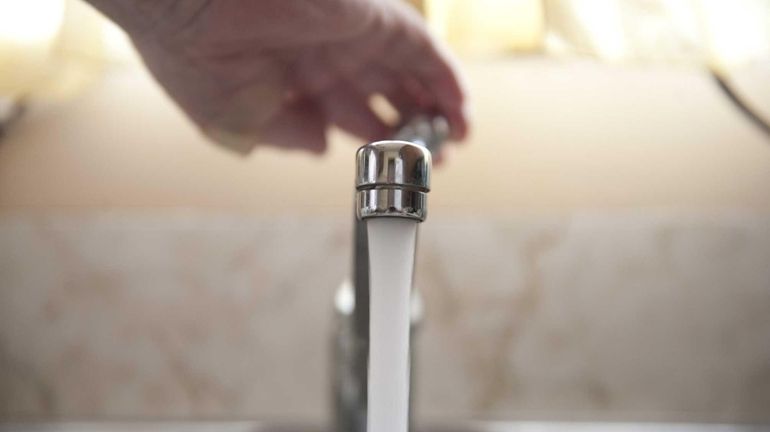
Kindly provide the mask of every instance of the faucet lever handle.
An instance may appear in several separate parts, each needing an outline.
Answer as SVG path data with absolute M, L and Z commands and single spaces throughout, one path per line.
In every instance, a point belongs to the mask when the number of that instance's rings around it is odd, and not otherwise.
M 449 135 L 449 125 L 446 119 L 442 116 L 438 115 L 434 116 L 426 114 L 418 114 L 406 122 L 401 125 L 393 138 L 394 140 L 407 141 L 420 145 L 428 149 L 431 153 L 436 154 L 440 151 L 441 147 L 447 139 Z

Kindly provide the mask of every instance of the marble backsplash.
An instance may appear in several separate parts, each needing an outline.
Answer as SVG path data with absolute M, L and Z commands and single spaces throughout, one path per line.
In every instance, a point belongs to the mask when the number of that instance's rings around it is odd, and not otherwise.
M 620 212 L 547 218 L 471 219 L 434 217 L 421 229 L 416 280 L 426 299 L 427 316 L 417 341 L 416 407 L 421 417 L 435 419 L 595 418 L 739 421 L 770 421 L 770 217 L 766 214 Z M 328 411 L 333 293 L 350 270 L 350 222 L 348 218 L 262 219 L 216 214 L 155 213 L 42 216 L 8 215 L 0 216 L 0 418 L 133 418 L 184 417 L 203 418 L 324 419 Z

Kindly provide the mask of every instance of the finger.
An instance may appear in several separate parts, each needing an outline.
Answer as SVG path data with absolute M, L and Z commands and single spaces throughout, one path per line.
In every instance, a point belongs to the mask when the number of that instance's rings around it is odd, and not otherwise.
M 377 94 L 382 95 L 396 112 L 398 117 L 393 124 L 397 124 L 403 122 L 417 112 L 422 108 L 422 104 L 420 96 L 409 91 L 407 87 L 403 84 L 404 79 L 401 75 L 388 70 L 384 68 L 375 67 L 362 73 L 362 75 L 353 81 L 358 93 L 369 96 Z
M 415 111 L 426 111 L 435 104 L 431 99 L 429 92 L 418 82 L 413 73 L 405 73 L 399 69 L 403 66 L 383 62 L 383 57 L 380 50 L 361 50 L 373 46 L 388 46 L 387 38 L 379 38 L 379 35 L 366 36 L 373 39 L 366 44 L 355 43 L 327 51 L 326 60 L 328 66 L 334 70 L 339 77 L 354 85 L 357 91 L 362 95 L 366 97 L 376 94 L 382 94 L 399 114 L 399 121 L 409 118 Z M 404 42 L 399 37 L 392 38 L 392 51 L 386 51 L 398 58 L 402 57 L 399 53 L 405 50 L 396 42 Z
M 451 137 L 455 139 L 463 139 L 468 133 L 468 121 L 465 109 L 466 98 L 459 74 L 459 70 L 450 64 L 448 58 L 442 55 L 433 46 L 434 50 L 429 50 L 430 54 L 421 65 L 415 67 L 416 78 L 421 82 L 434 98 L 436 107 L 447 119 L 450 125 Z
M 356 91 L 350 83 L 341 83 L 320 97 L 319 102 L 327 122 L 335 124 L 344 130 L 363 139 L 370 141 L 385 139 L 391 134 L 391 128 L 382 121 L 371 109 L 368 104 L 368 97 Z
M 326 126 L 323 115 L 318 105 L 309 99 L 298 99 L 291 102 L 287 102 L 281 107 L 277 109 L 266 119 L 262 113 L 252 111 L 250 119 L 243 111 L 236 120 L 229 116 L 202 127 L 203 133 L 216 142 L 231 150 L 241 154 L 248 154 L 258 145 L 264 145 L 289 149 L 302 149 L 321 154 L 326 149 L 325 130 Z
M 390 73 L 399 77 L 400 89 L 398 93 L 392 92 L 386 96 L 400 112 L 404 112 L 409 116 L 416 112 L 437 112 L 444 116 L 450 124 L 450 138 L 461 141 L 468 133 L 468 120 L 465 108 L 465 97 L 456 79 L 446 76 L 447 70 L 435 65 L 429 66 L 415 66 L 410 69 L 391 69 Z M 432 60 L 422 60 L 428 62 Z
M 427 33 L 421 20 L 414 12 L 404 6 L 401 10 L 404 20 L 403 37 L 393 49 L 406 50 L 402 54 L 405 60 L 403 63 L 404 71 L 412 74 L 424 87 L 431 95 L 435 102 L 436 108 L 447 117 L 450 124 L 452 138 L 461 139 L 467 135 L 468 127 L 468 121 L 464 106 L 466 102 L 466 93 L 464 83 L 460 71 L 451 55 L 444 45 Z
M 339 81 L 340 77 L 337 71 L 330 62 L 326 50 L 318 48 L 306 50 L 300 53 L 298 61 L 294 65 L 291 72 L 296 83 L 303 93 L 312 96 L 316 96 L 327 91 L 335 85 Z
M 437 167 L 446 165 L 453 157 L 455 147 L 453 146 L 445 145 L 441 146 L 439 151 L 435 153 L 432 153 L 432 159 L 434 166 L 438 166 Z
M 325 134 L 326 130 L 326 122 L 320 106 L 312 99 L 304 98 L 293 102 L 271 119 L 260 133 L 260 139 L 269 145 L 281 147 L 307 150 L 317 154 L 323 153 L 327 146 Z

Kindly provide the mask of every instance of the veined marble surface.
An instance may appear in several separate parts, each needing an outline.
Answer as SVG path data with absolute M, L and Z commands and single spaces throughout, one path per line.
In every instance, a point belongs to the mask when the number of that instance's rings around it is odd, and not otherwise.
M 659 420 L 770 421 L 770 214 L 699 214 L 626 212 L 549 218 L 487 219 L 451 219 L 434 217 L 421 228 L 415 285 L 423 291 L 428 315 L 417 339 L 416 407 L 422 417 L 446 419 L 483 418 L 603 418 Z M 105 213 L 79 216 L 0 216 L 0 418 L 210 417 L 324 419 L 328 406 L 333 292 L 350 270 L 350 223 L 349 219 L 259 219 L 213 214 Z

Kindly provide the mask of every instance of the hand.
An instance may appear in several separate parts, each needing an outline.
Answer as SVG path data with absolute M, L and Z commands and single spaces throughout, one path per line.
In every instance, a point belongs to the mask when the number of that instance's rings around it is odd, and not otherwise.
M 397 0 L 154 0 L 136 0 L 131 10 L 121 0 L 91 0 L 127 30 L 150 70 L 167 92 L 196 124 L 211 138 L 237 151 L 246 153 L 259 143 L 320 153 L 326 148 L 326 129 L 333 124 L 367 141 L 389 138 L 393 126 L 383 122 L 369 107 L 370 97 L 375 94 L 383 95 L 403 118 L 417 111 L 437 112 L 448 118 L 453 139 L 463 139 L 467 130 L 467 121 L 463 110 L 464 92 L 456 71 L 447 53 L 426 31 L 419 16 L 408 6 Z

